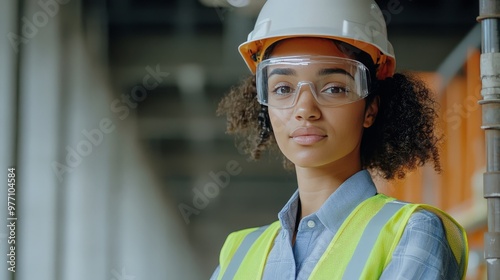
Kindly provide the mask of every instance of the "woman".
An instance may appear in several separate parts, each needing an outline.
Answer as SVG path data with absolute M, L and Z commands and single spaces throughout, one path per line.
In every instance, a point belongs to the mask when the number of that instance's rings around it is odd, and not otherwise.
M 221 102 L 218 112 L 227 115 L 229 132 L 245 135 L 248 139 L 247 150 L 256 159 L 264 150 L 276 144 L 285 157 L 285 165 L 295 169 L 299 188 L 278 215 L 279 221 L 264 227 L 243 230 L 230 234 L 222 248 L 219 265 L 211 279 L 464 279 L 467 262 L 467 244 L 464 229 L 444 212 L 430 206 L 400 202 L 378 193 L 368 170 L 386 179 L 403 178 L 406 172 L 431 161 L 439 172 L 438 138 L 434 135 L 434 102 L 428 89 L 416 79 L 404 74 L 394 74 L 395 60 L 392 48 L 387 38 L 383 16 L 378 6 L 372 0 L 268 0 L 260 12 L 255 28 L 239 49 L 250 70 L 255 74 L 229 93 Z

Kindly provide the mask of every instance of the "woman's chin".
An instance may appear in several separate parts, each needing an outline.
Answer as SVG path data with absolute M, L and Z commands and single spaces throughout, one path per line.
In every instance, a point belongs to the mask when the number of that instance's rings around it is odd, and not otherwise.
M 295 157 L 294 159 L 290 159 L 290 160 L 296 167 L 305 168 L 315 168 L 323 166 L 327 164 L 327 161 L 324 159 L 313 157 L 299 158 Z

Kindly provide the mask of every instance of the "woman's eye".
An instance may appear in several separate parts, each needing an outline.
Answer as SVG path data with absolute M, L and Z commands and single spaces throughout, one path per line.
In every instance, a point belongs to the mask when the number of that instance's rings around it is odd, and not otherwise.
M 275 93 L 279 95 L 285 95 L 289 94 L 293 92 L 291 88 L 292 87 L 286 86 L 278 86 L 272 91 Z
M 323 92 L 334 95 L 344 94 L 348 92 L 348 89 L 346 87 L 338 86 L 329 86 L 331 87 L 327 87 L 325 90 L 321 91 Z

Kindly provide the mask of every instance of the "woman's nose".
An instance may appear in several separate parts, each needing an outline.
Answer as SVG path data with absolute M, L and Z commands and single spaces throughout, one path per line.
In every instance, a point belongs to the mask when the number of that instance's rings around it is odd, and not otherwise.
M 296 120 L 315 120 L 321 118 L 321 112 L 317 102 L 313 94 L 311 86 L 302 86 L 298 94 L 297 98 L 297 102 L 294 108 L 294 112 Z

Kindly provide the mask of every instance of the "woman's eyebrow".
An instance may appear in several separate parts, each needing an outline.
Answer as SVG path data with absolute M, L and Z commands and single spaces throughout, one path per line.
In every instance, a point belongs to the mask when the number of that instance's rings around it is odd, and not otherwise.
M 296 76 L 297 75 L 295 70 L 290 68 L 274 68 L 270 73 L 268 77 L 271 77 L 273 75 L 292 75 Z
M 318 71 L 318 75 L 321 76 L 333 74 L 342 74 L 350 76 L 354 81 L 354 78 L 351 73 L 350 73 L 343 69 L 339 68 L 323 68 Z

